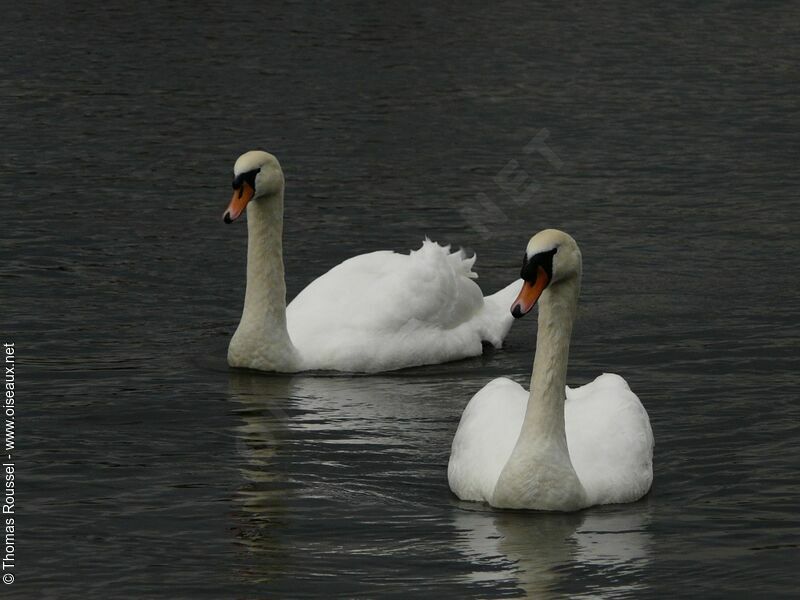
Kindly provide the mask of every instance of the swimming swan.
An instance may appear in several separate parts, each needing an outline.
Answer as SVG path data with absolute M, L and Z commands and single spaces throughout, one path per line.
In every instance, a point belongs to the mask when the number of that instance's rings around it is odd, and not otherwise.
M 378 372 L 481 355 L 483 340 L 499 348 L 513 321 L 506 308 L 522 287 L 519 279 L 494 295 L 484 298 L 471 269 L 475 259 L 425 239 L 420 249 L 404 256 L 390 251 L 380 251 L 349 258 L 309 284 L 287 307 L 282 250 L 284 176 L 277 158 L 263 151 L 250 151 L 240 156 L 234 165 L 233 196 L 223 218 L 226 223 L 234 222 L 246 209 L 248 228 L 247 277 L 243 314 L 228 349 L 228 365 L 267 371 L 294 372 L 313 369 L 364 372 Z
M 522 317 L 539 301 L 538 333 L 529 394 L 518 384 L 506 378 L 495 379 L 474 395 L 464 410 L 452 444 L 448 470 L 449 487 L 461 500 L 484 501 L 498 508 L 532 509 L 569 512 L 599 504 L 633 502 L 647 493 L 652 483 L 653 436 L 647 412 L 622 377 L 605 373 L 587 385 L 573 389 L 565 388 L 570 337 L 576 314 L 582 268 L 581 253 L 573 238 L 559 230 L 545 230 L 535 235 L 528 244 L 521 273 L 525 283 L 511 310 L 514 317 Z

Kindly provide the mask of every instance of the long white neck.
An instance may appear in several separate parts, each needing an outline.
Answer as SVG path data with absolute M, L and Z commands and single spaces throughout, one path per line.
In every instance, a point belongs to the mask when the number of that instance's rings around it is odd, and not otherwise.
M 570 340 L 577 311 L 577 300 L 579 289 L 579 281 L 575 278 L 557 284 L 545 290 L 540 300 L 538 320 L 537 342 L 530 383 L 530 393 L 521 435 L 529 438 L 544 437 L 566 448 L 566 439 L 564 419 L 565 392 Z
M 513 508 L 529 508 L 545 510 L 577 510 L 586 504 L 585 492 L 577 477 L 570 461 L 566 437 L 564 417 L 565 391 L 570 339 L 576 314 L 580 282 L 579 276 L 548 286 L 539 301 L 537 344 L 532 372 L 530 393 L 523 425 L 516 445 L 496 484 L 492 505 Z
M 246 293 L 242 317 L 229 346 L 228 361 L 231 366 L 273 371 L 297 371 L 297 353 L 288 334 L 286 319 L 286 291 L 282 250 L 283 216 L 283 190 L 270 197 L 251 201 L 247 208 L 248 240 Z

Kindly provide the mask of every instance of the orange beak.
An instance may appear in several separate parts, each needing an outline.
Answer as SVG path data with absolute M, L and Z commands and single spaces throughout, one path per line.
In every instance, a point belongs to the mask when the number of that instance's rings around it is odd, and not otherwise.
M 223 215 L 223 219 L 225 223 L 231 223 L 237 219 L 244 211 L 247 205 L 254 195 L 254 189 L 248 182 L 243 182 L 239 189 L 234 189 L 232 198 L 227 209 Z
M 536 279 L 533 283 L 525 280 L 521 290 L 518 296 L 512 305 L 511 312 L 514 318 L 519 318 L 528 313 L 534 306 L 549 282 L 549 278 L 543 267 L 538 266 Z

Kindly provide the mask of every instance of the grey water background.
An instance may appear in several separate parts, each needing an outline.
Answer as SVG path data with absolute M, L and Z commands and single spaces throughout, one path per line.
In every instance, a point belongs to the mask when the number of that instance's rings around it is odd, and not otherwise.
M 18 598 L 533 597 L 792 597 L 798 592 L 798 383 L 798 222 L 800 4 L 789 2 L 626 3 L 556 2 L 441 3 L 122 3 L 30 2 L 4 6 L 0 87 L 2 123 L 2 335 L 17 345 L 17 582 L 2 594 Z M 516 277 L 529 236 L 546 226 L 568 230 L 582 245 L 585 275 L 567 380 L 578 386 L 606 370 L 624 375 L 649 412 L 656 439 L 654 487 L 643 501 L 567 515 L 503 512 L 456 500 L 447 489 L 446 468 L 450 442 L 467 399 L 493 377 L 505 375 L 527 384 L 535 341 L 535 313 L 515 323 L 504 348 L 470 360 L 368 377 L 270 376 L 228 370 L 225 349 L 238 321 L 244 290 L 246 227 L 222 225 L 234 158 L 252 147 L 277 153 L 287 178 L 285 252 L 289 297 L 346 257 L 375 250 L 416 248 L 424 236 L 476 251 L 480 286 L 491 292 Z M 557 162 L 524 148 L 545 128 Z M 498 184 L 509 167 L 531 191 L 514 195 Z M 482 213 L 480 228 L 464 220 L 464 208 Z

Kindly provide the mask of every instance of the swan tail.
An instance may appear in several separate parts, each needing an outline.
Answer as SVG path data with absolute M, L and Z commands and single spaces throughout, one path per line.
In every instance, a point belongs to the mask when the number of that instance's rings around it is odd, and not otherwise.
M 484 298 L 483 316 L 484 326 L 483 338 L 497 348 L 501 347 L 504 340 L 514 320 L 510 309 L 522 286 L 522 280 L 518 279 L 497 292 Z
M 477 279 L 479 275 L 472 270 L 477 258 L 477 254 L 473 254 L 471 257 L 467 255 L 466 251 L 460 248 L 457 252 L 449 253 L 448 258 L 452 264 L 455 271 L 465 277 L 472 279 Z
M 455 273 L 470 279 L 477 279 L 479 275 L 472 270 L 477 258 L 477 255 L 468 256 L 466 250 L 460 249 L 451 253 L 451 245 L 441 245 L 436 242 L 432 241 L 426 236 L 420 249 L 411 252 L 411 254 L 418 254 L 423 258 L 431 258 L 444 256 L 451 266 Z
M 453 252 L 449 257 L 455 265 L 457 271 L 458 271 L 465 277 L 472 279 L 478 279 L 478 274 L 471 269 L 478 257 L 477 253 L 467 257 L 467 255 L 463 248 L 457 252 Z

